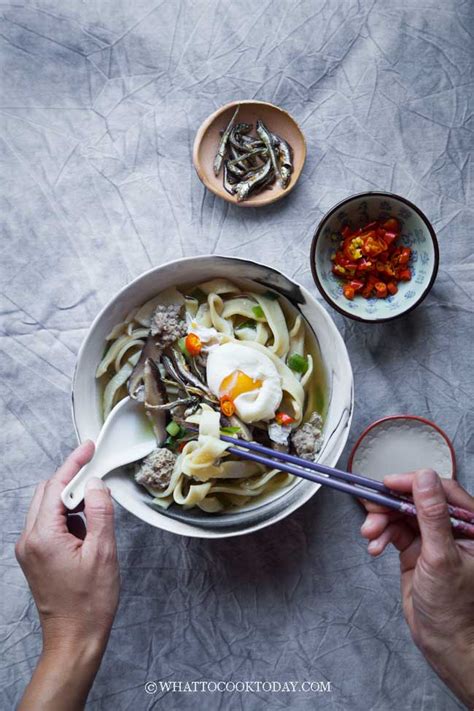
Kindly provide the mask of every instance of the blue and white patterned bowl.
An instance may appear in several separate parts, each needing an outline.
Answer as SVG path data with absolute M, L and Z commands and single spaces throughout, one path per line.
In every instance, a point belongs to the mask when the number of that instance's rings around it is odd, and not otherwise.
M 322 295 L 328 303 L 345 316 L 361 321 L 370 322 L 383 322 L 402 316 L 412 310 L 426 297 L 434 282 L 437 274 L 439 261 L 439 247 L 433 227 L 420 209 L 403 197 L 391 193 L 379 192 L 368 192 L 351 196 L 334 206 L 324 217 L 318 227 L 313 239 L 311 250 L 311 267 L 314 280 Z M 383 299 L 372 298 L 368 299 L 356 295 L 353 301 L 346 300 L 342 291 L 343 283 L 333 275 L 331 257 L 337 249 L 341 241 L 340 230 L 346 223 L 355 228 L 376 220 L 384 220 L 389 217 L 396 217 L 402 225 L 400 243 L 412 249 L 412 257 L 409 265 L 412 271 L 412 279 L 408 282 L 399 282 L 397 294 Z

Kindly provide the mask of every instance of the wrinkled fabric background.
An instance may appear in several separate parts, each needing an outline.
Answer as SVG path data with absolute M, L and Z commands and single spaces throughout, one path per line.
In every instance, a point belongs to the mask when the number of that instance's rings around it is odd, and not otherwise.
M 265 2 L 120 0 L 42 0 L 2 5 L 1 37 L 2 283 L 1 289 L 2 473 L 1 709 L 14 709 L 41 650 L 36 612 L 13 552 L 35 484 L 49 476 L 76 443 L 70 413 L 70 383 L 77 351 L 93 317 L 117 290 L 142 271 L 173 258 L 211 252 L 257 258 L 279 268 L 317 294 L 311 278 L 308 255 L 312 233 L 324 212 L 350 193 L 371 189 L 394 190 L 418 204 L 431 219 L 441 242 L 441 265 L 435 288 L 420 308 L 405 319 L 386 325 L 360 325 L 331 312 L 347 343 L 355 374 L 356 408 L 352 431 L 342 464 L 361 429 L 382 415 L 405 412 L 431 417 L 454 439 L 460 482 L 474 489 L 473 456 L 472 258 L 473 17 L 469 1 L 331 0 Z M 289 519 L 254 535 L 215 542 L 183 539 L 148 527 L 119 508 L 116 513 L 123 596 L 107 652 L 89 700 L 88 709 L 321 709 L 450 711 L 461 707 L 414 647 L 401 612 L 397 555 L 392 552 L 371 561 L 358 534 L 363 514 L 355 501 L 324 490 Z M 203 118 L 227 101 L 255 97 L 287 107 L 302 126 L 309 146 L 307 164 L 297 189 L 285 200 L 269 208 L 240 209 L 219 200 L 202 187 L 190 162 L 194 135 Z M 332 694 L 145 694 L 146 680 L 331 680 Z

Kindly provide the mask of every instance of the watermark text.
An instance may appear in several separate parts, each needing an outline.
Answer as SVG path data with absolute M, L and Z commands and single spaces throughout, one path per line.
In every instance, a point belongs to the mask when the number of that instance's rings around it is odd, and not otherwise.
M 245 681 L 217 681 L 211 680 L 193 681 L 171 680 L 147 681 L 144 688 L 147 694 L 168 693 L 285 693 L 330 693 L 332 690 L 330 681 L 313 680 L 297 681 L 280 681 L 276 680 L 268 681 L 249 680 Z

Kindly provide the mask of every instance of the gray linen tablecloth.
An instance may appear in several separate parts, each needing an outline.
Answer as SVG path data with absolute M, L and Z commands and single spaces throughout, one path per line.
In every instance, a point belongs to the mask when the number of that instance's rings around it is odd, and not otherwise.
M 70 384 L 77 350 L 95 314 L 119 288 L 146 269 L 176 257 L 212 253 L 254 257 L 288 273 L 319 297 L 311 278 L 308 246 L 322 213 L 347 194 L 370 189 L 394 190 L 418 204 L 431 219 L 441 243 L 441 267 L 433 292 L 416 312 L 392 325 L 360 325 L 331 312 L 346 341 L 355 374 L 356 406 L 351 436 L 342 463 L 361 429 L 380 416 L 401 411 L 430 417 L 448 432 L 455 444 L 460 482 L 474 489 L 472 469 L 473 439 L 472 281 L 472 115 L 472 17 L 469 3 L 456 0 L 263 1 L 149 0 L 35 0 L 2 5 L 1 143 L 3 240 L 1 261 L 2 497 L 1 709 L 13 709 L 34 667 L 40 648 L 40 628 L 28 587 L 14 559 L 14 549 L 35 484 L 50 474 L 76 443 L 70 413 Z M 148 527 L 121 509 L 116 510 L 123 592 L 109 647 L 89 700 L 88 709 L 346 709 L 451 711 L 462 706 L 436 677 L 413 644 L 401 612 L 397 555 L 393 552 L 371 561 L 358 534 L 363 514 L 354 500 L 325 490 L 287 520 L 254 535 L 215 542 L 179 538 Z M 208 114 L 229 100 L 253 97 L 270 101 L 289 109 L 302 126 L 308 143 L 308 161 L 297 189 L 282 202 L 268 208 L 239 210 L 205 191 L 192 167 L 191 151 L 195 130 Z M 331 681 L 330 693 L 144 693 L 145 681 L 170 680 Z

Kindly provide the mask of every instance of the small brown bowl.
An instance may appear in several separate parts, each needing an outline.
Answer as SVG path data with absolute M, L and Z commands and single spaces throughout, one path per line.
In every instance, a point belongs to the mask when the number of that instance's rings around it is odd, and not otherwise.
M 267 102 L 252 100 L 244 100 L 228 103 L 209 116 L 201 125 L 196 135 L 193 148 L 193 162 L 199 178 L 208 189 L 218 196 L 234 204 L 245 207 L 255 207 L 272 203 L 284 197 L 294 188 L 302 171 L 306 156 L 306 144 L 304 136 L 296 121 L 284 110 Z M 236 197 L 228 193 L 223 186 L 223 178 L 222 169 L 218 176 L 214 176 L 213 163 L 220 141 L 220 131 L 225 129 L 239 104 L 240 108 L 236 121 L 250 123 L 255 127 L 256 120 L 261 119 L 271 131 L 279 135 L 289 143 L 293 151 L 293 158 L 294 168 L 288 187 L 284 190 L 275 182 L 270 189 L 265 189 L 239 203 Z

